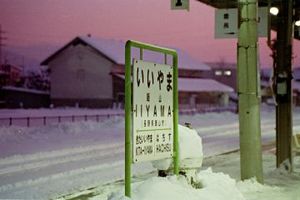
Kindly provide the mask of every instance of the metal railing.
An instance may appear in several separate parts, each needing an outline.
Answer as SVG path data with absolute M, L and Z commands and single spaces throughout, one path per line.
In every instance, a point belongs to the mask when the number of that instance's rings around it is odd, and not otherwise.
M 44 116 L 34 116 L 28 117 L 30 116 L 14 117 L 0 117 L 0 126 L 12 126 L 12 125 L 29 127 L 34 126 L 44 126 L 55 123 L 68 122 L 87 121 L 91 121 L 100 122 L 104 120 L 108 119 L 112 117 L 120 116 L 124 117 L 124 113 L 120 112 L 120 113 L 95 114 L 75 115 L 66 115 Z M 213 106 L 208 106 L 196 108 L 185 108 L 184 106 L 180 105 L 181 109 L 179 110 L 179 114 L 182 115 L 193 115 L 198 113 L 215 112 L 225 112 L 223 111 L 237 112 L 236 107 L 232 106 L 227 107 Z
M 49 124 L 65 122 L 89 121 L 92 121 L 99 122 L 112 117 L 120 116 L 124 116 L 124 113 L 109 113 L 111 114 L 106 114 L 86 115 L 73 115 L 43 116 L 22 117 L 0 117 L 0 126 L 10 126 L 14 125 L 21 126 L 25 126 L 29 127 L 34 126 L 45 126 Z

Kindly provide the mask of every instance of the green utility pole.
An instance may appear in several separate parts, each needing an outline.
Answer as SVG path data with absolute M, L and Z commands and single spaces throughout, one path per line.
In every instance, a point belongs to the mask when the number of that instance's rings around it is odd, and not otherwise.
M 258 7 L 257 0 L 239 0 L 238 3 L 239 22 L 238 45 L 238 82 L 239 110 L 240 148 L 241 180 L 252 178 L 255 177 L 261 184 L 263 181 L 262 157 L 261 148 L 261 139 L 260 116 L 260 103 L 261 99 L 260 92 L 260 76 L 257 64 L 258 60 L 257 49 L 257 43 L 258 39 L 257 26 L 258 19 L 257 14 Z
M 277 168 L 283 165 L 286 170 L 292 171 L 292 154 L 291 149 L 292 127 L 292 86 L 291 88 L 292 72 L 291 65 L 292 53 L 293 19 L 292 21 L 293 7 L 292 0 L 282 0 L 280 4 L 279 11 L 277 18 L 277 35 L 275 68 L 275 89 L 277 105 L 276 108 L 276 146 L 277 164 Z

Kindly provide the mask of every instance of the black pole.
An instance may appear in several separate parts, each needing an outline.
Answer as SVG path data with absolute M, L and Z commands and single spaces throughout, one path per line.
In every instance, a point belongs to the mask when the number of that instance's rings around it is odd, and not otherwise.
M 280 4 L 279 11 L 277 18 L 277 39 L 276 43 L 275 70 L 275 89 L 277 105 L 276 108 L 276 146 L 277 164 L 277 168 L 282 166 L 288 171 L 292 171 L 292 151 L 291 147 L 292 129 L 292 87 L 291 83 L 292 77 L 292 69 L 291 65 L 292 55 L 292 49 L 293 25 L 292 21 L 293 7 L 292 0 L 282 0 Z

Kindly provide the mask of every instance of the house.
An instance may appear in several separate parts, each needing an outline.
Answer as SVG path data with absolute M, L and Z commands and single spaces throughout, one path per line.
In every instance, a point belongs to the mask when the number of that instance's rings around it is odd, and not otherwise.
M 89 36 L 81 36 L 75 38 L 65 45 L 53 53 L 40 64 L 47 65 L 50 70 L 50 76 L 51 86 L 50 93 L 51 103 L 55 106 L 73 106 L 77 105 L 85 107 L 111 107 L 115 104 L 119 104 L 124 102 L 124 78 L 125 70 L 124 66 L 125 60 L 125 42 L 113 40 L 108 40 L 96 38 Z M 226 97 L 233 89 L 223 84 L 216 81 L 203 79 L 209 75 L 211 68 L 207 65 L 195 60 L 182 50 L 177 50 L 179 59 L 179 103 L 186 105 L 180 107 L 197 107 L 196 105 L 206 98 L 205 103 L 212 104 L 219 104 L 219 99 L 223 99 L 221 105 L 226 105 Z M 143 60 L 160 63 L 164 63 L 164 56 L 158 53 L 145 51 Z M 132 49 L 132 57 L 139 59 L 139 49 Z M 194 84 L 194 90 L 190 90 L 189 84 Z M 215 93 L 209 98 L 206 94 L 210 92 Z M 171 63 L 171 57 L 167 57 L 168 63 Z
M 237 65 L 234 63 L 217 62 L 215 63 L 207 63 L 212 69 L 212 71 L 211 78 L 231 87 L 234 88 L 235 92 L 237 92 L 238 85 L 237 84 Z M 272 86 L 272 78 L 273 70 L 270 68 L 262 68 L 260 71 L 260 82 L 261 88 L 260 86 L 261 101 L 269 103 L 274 104 L 274 100 Z M 232 93 L 230 96 L 231 101 L 232 100 L 237 101 L 237 97 L 238 98 L 236 93 Z M 299 79 L 300 81 L 300 77 L 299 75 Z
M 233 88 L 236 93 L 237 89 L 237 67 L 236 63 L 217 62 L 209 62 L 211 63 L 206 63 L 212 68 L 211 73 L 211 78 L 217 81 L 229 86 Z
M 23 69 L 18 66 L 10 64 L 4 64 L 0 66 L 0 108 L 32 108 L 49 107 L 49 93 L 46 91 L 41 91 L 42 88 L 32 87 L 31 88 L 24 84 L 24 80 L 29 79 L 24 76 Z M 38 77 L 31 77 L 32 83 L 36 84 L 40 84 Z
M 49 92 L 45 91 L 36 90 L 27 88 L 16 87 L 12 86 L 5 86 L 1 88 L 0 89 L 0 108 L 34 108 L 49 107 L 49 100 L 50 102 L 49 96 Z
M 196 110 L 205 110 L 206 108 L 210 108 L 218 106 L 219 107 L 225 107 L 229 105 L 229 94 L 233 92 L 232 88 L 228 86 L 211 79 L 189 78 L 179 78 L 178 81 L 179 98 L 179 102 L 181 109 L 187 109 L 196 108 Z
M 22 68 L 18 66 L 10 64 L 4 64 L 0 65 L 0 87 L 3 86 L 8 86 L 6 85 L 14 86 L 19 82 L 21 78 Z

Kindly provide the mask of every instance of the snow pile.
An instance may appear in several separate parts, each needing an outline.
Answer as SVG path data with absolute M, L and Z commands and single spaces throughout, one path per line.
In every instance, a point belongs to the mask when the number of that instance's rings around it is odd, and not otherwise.
M 207 169 L 202 171 L 197 174 L 198 178 L 202 185 L 202 188 L 198 189 L 192 187 L 187 181 L 185 177 L 181 176 L 177 177 L 173 176 L 165 178 L 157 177 L 151 178 L 140 183 L 136 183 L 132 185 L 132 197 L 128 198 L 123 196 L 124 190 L 120 191 L 111 195 L 107 200 L 222 200 L 226 199 L 235 200 L 258 200 L 262 199 L 267 200 L 300 200 L 297 190 L 289 190 L 273 186 L 263 185 L 259 183 L 254 179 L 250 179 L 245 181 L 241 181 L 237 182 L 228 175 L 220 172 L 218 173 L 212 172 L 211 168 Z M 92 198 L 97 199 L 98 195 Z
M 223 199 L 237 200 L 244 199 L 243 196 L 239 190 L 238 191 L 236 180 L 233 179 L 228 175 L 221 172 L 217 173 L 212 172 L 211 168 L 207 168 L 209 169 L 202 171 L 198 174 L 198 178 L 202 184 L 204 189 L 200 189 L 202 196 L 198 199 L 217 200 L 225 200 Z
M 179 145 L 179 150 L 180 168 L 200 168 L 202 165 L 203 156 L 202 145 L 202 140 L 201 138 L 195 130 L 181 125 L 178 125 Z M 169 169 L 172 163 L 172 159 L 163 159 L 165 160 L 152 161 L 152 164 L 154 168 L 156 168 L 160 170 L 165 170 Z
M 238 189 L 236 185 L 236 181 L 228 176 L 222 173 L 214 173 L 209 167 L 209 169 L 202 171 L 198 174 L 198 179 L 201 181 L 203 188 L 197 190 L 187 183 L 186 179 L 182 176 L 177 177 L 173 176 L 167 178 L 163 178 L 157 177 L 151 178 L 139 184 L 133 185 L 132 194 L 132 198 L 125 198 L 123 195 L 123 191 L 112 195 L 108 200 L 123 200 L 127 199 L 138 200 L 204 200 L 222 200 L 226 199 L 235 200 L 245 200 L 242 194 Z
M 250 179 L 243 181 L 239 182 L 237 185 L 238 189 L 242 192 L 246 199 L 253 200 L 259 199 L 263 199 L 282 200 L 287 199 L 287 194 L 285 194 L 283 189 L 278 187 L 274 186 L 263 185 L 259 183 L 253 178 L 254 179 Z

